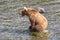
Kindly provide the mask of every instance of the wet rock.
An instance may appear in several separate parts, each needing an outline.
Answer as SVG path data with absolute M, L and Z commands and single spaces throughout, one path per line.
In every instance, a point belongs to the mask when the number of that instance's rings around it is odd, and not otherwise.
M 44 8 L 40 7 L 35 7 L 34 9 L 38 10 L 40 13 L 45 13 L 46 12 Z

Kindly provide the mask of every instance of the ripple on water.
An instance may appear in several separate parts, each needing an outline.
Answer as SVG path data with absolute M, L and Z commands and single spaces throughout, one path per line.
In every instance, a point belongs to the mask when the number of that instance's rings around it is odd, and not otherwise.
M 14 33 L 3 32 L 1 33 L 0 34 L 0 39 L 5 40 L 23 40 L 30 39 L 30 37 L 28 35 L 24 34 L 19 34 L 21 35 Z
M 50 36 L 50 40 L 60 40 L 60 33 L 55 33 Z

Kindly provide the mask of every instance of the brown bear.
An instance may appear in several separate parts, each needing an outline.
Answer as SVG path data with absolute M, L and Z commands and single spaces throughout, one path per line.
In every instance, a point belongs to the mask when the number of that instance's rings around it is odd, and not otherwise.
M 30 31 L 33 32 L 40 32 L 44 31 L 47 27 L 48 26 L 48 22 L 46 18 L 41 14 L 40 14 L 38 10 L 37 12 L 37 10 L 32 8 L 28 8 L 24 7 L 24 9 L 20 12 L 22 13 L 18 13 L 23 16 L 25 15 L 28 16 L 30 21 L 31 25 L 29 28 Z

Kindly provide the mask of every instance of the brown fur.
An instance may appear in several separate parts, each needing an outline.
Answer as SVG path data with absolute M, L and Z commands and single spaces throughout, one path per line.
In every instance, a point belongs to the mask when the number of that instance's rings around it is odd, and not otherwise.
M 39 32 L 43 31 L 47 28 L 48 24 L 47 19 L 41 14 L 36 10 L 31 8 L 27 8 L 27 10 L 24 9 L 24 11 L 23 9 L 21 14 L 22 16 L 27 15 L 29 18 L 31 25 L 29 28 L 31 32 Z

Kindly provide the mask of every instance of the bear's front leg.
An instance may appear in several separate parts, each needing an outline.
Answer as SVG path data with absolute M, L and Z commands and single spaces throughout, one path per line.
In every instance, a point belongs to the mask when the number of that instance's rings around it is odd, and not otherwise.
M 31 25 L 30 28 L 36 27 L 35 26 L 35 22 L 34 18 L 31 18 L 30 21 Z
M 32 19 L 30 19 L 31 27 L 30 25 L 29 29 L 31 32 L 35 26 L 35 21 L 32 17 Z

